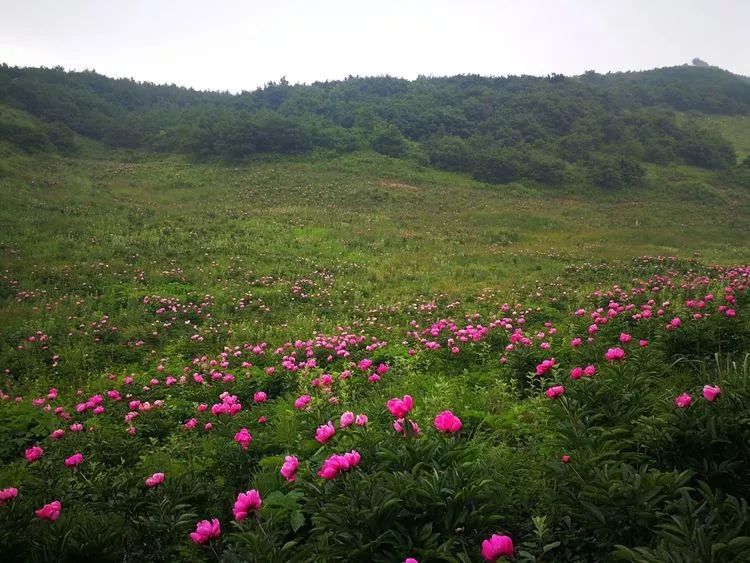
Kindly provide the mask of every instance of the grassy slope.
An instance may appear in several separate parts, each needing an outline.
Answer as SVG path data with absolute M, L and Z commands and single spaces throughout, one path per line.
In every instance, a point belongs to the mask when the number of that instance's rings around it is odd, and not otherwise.
M 482 185 L 459 175 L 438 172 L 372 154 L 259 163 L 240 167 L 194 164 L 177 157 L 131 159 L 128 155 L 101 154 L 95 159 L 32 158 L 0 148 L 0 269 L 1 367 L 12 366 L 14 373 L 69 391 L 72 386 L 103 389 L 105 372 L 151 374 L 162 356 L 172 371 L 203 353 L 213 355 L 228 344 L 268 340 L 272 348 L 287 339 L 309 338 L 315 330 L 355 320 L 354 331 L 372 329 L 397 344 L 415 310 L 405 305 L 391 321 L 385 311 L 368 312 L 377 305 L 421 303 L 446 292 L 438 313 L 460 318 L 463 311 L 482 310 L 481 296 L 492 295 L 484 309 L 497 313 L 497 303 L 516 298 L 528 304 L 528 296 L 554 287 L 569 265 L 650 254 L 671 254 L 728 264 L 749 260 L 750 194 L 724 185 L 712 173 L 683 167 L 649 169 L 647 185 L 626 193 Z M 545 461 L 560 455 L 544 441 L 550 432 L 539 398 L 520 401 L 497 375 L 497 350 L 486 349 L 486 358 L 468 373 L 457 364 L 433 365 L 428 358 L 399 362 L 394 377 L 355 398 L 342 389 L 345 407 L 372 414 L 373 428 L 390 429 L 383 398 L 410 392 L 419 398 L 420 416 L 427 418 L 447 406 L 489 427 L 477 439 L 484 475 L 503 486 L 509 505 L 530 512 L 549 494 L 539 476 Z M 302 420 L 291 412 L 289 395 L 267 406 L 272 425 L 256 435 L 256 447 L 291 449 L 313 459 L 318 445 L 309 438 L 320 420 Z M 191 343 L 185 326 L 163 332 L 141 301 L 146 294 L 198 301 L 213 294 L 216 306 L 197 320 L 207 342 Z M 149 445 L 131 465 L 138 476 L 164 469 L 173 476 L 193 472 L 191 455 L 166 441 Z M 601 283 L 628 282 L 605 271 L 584 270 L 561 287 L 583 293 Z M 170 396 L 170 421 L 192 410 L 192 401 L 214 401 L 213 390 L 188 389 L 189 397 Z M 280 487 L 274 458 L 261 470 L 253 467 L 252 484 L 265 492 Z M 39 329 L 51 336 L 51 353 L 17 352 L 14 347 Z M 318 296 L 309 302 L 294 299 L 290 289 L 303 278 L 315 280 Z M 20 461 L 0 474 L 3 483 L 22 482 Z M 94 465 L 91 470 L 105 483 L 122 469 Z M 115 337 L 95 325 L 105 314 L 120 331 Z M 217 504 L 229 493 L 216 483 L 207 496 Z M 228 458 L 218 457 L 206 471 L 219 473 Z M 247 310 L 236 310 L 237 300 L 251 291 Z M 335 276 L 330 285 L 314 272 L 323 269 Z M 49 353 L 61 354 L 60 367 L 50 368 Z M 693 384 L 689 374 L 675 374 L 678 385 Z M 218 506 L 202 506 L 200 515 L 218 514 Z M 216 437 L 217 451 L 237 453 L 226 445 Z M 480 538 L 472 538 L 472 557 L 477 557 Z M 457 309 L 445 305 L 456 298 L 463 302 Z M 147 345 L 136 349 L 130 343 L 141 338 Z M 274 276 L 275 283 L 261 284 L 262 276 Z M 123 433 L 119 418 L 112 436 Z M 245 475 L 246 466 L 239 464 L 235 474 Z M 259 297 L 271 312 L 259 310 Z M 546 308 L 536 322 L 549 318 Z M 106 457 L 97 444 L 95 456 Z M 34 295 L 16 298 L 20 290 Z
M 714 127 L 728 140 L 733 144 L 737 153 L 739 158 L 744 158 L 750 156 L 750 116 L 739 116 L 703 116 L 699 120 L 702 124 Z
M 750 193 L 725 187 L 710 173 L 684 167 L 651 169 L 647 184 L 636 190 L 614 193 L 534 189 L 518 185 L 494 186 L 480 184 L 460 175 L 439 172 L 374 154 L 261 163 L 238 167 L 191 163 L 178 157 L 146 158 L 136 162 L 25 157 L 6 153 L 0 178 L 3 267 L 22 289 L 45 290 L 52 297 L 70 292 L 128 296 L 159 294 L 241 296 L 248 290 L 248 280 L 269 274 L 287 281 L 287 287 L 249 288 L 272 305 L 271 317 L 289 325 L 290 336 L 299 336 L 299 327 L 313 328 L 322 312 L 288 303 L 289 284 L 322 268 L 334 273 L 336 281 L 323 326 L 350 319 L 355 308 L 406 301 L 444 291 L 449 298 L 467 300 L 489 288 L 508 294 L 529 292 L 536 280 L 551 280 L 571 264 L 646 255 L 677 255 L 721 263 L 748 262 L 750 254 L 746 233 L 750 230 Z M 5 319 L 23 319 L 30 329 L 37 321 L 27 305 L 7 300 L 0 311 Z

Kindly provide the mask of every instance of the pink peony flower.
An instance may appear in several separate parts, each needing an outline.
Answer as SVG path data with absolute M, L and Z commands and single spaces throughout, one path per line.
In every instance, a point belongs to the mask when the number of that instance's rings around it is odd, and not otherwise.
M 238 443 L 242 448 L 243 450 L 248 451 L 249 445 L 253 439 L 247 428 L 243 428 L 236 433 L 234 437 L 234 441 Z
M 460 430 L 462 426 L 462 421 L 449 410 L 447 410 L 440 413 L 435 417 L 434 422 L 435 427 L 438 431 L 446 433 L 454 433 Z
M 295 456 L 286 456 L 283 464 L 281 468 L 280 473 L 284 478 L 288 482 L 294 482 L 296 479 L 296 472 L 298 468 L 299 464 L 298 458 Z
M 581 378 L 583 374 L 583 368 L 579 367 L 575 367 L 571 369 L 570 374 L 570 378 L 576 380 Z
M 301 396 L 295 400 L 294 404 L 294 408 L 298 410 L 301 410 L 307 407 L 307 406 L 311 401 L 311 397 L 308 395 L 303 395 Z
M 540 377 L 549 371 L 556 363 L 555 358 L 546 359 L 536 366 L 535 375 L 536 377 Z
M 62 507 L 61 502 L 57 500 L 50 503 L 46 504 L 41 508 L 35 511 L 35 513 L 40 519 L 44 519 L 49 520 L 54 522 L 59 518 L 61 511 Z
M 255 393 L 253 398 L 255 403 L 262 403 L 267 401 L 267 395 L 264 391 L 259 391 Z
M 32 463 L 40 459 L 43 455 L 44 451 L 41 447 L 37 446 L 32 446 L 34 447 L 28 448 L 25 452 L 25 457 L 28 463 Z
M 255 489 L 253 489 L 239 494 L 234 504 L 233 511 L 233 515 L 237 521 L 241 521 L 247 518 L 248 514 L 260 510 L 262 504 L 262 500 L 259 492 Z
M 409 395 L 405 395 L 403 399 L 393 398 L 387 401 L 386 405 L 391 414 L 398 419 L 403 418 L 413 409 L 413 398 Z
M 509 536 L 493 534 L 489 539 L 483 541 L 481 553 L 484 559 L 489 562 L 494 562 L 501 557 L 512 557 L 514 552 L 514 547 L 512 539 Z
M 330 480 L 336 477 L 340 472 L 349 470 L 358 465 L 361 459 L 360 454 L 354 450 L 342 455 L 334 454 L 325 460 L 318 474 L 322 479 Z
M 565 390 L 564 386 L 560 385 L 548 388 L 545 392 L 546 396 L 552 399 L 556 398 L 564 394 Z
M 561 459 L 562 463 L 566 464 L 570 462 L 571 458 L 568 454 L 564 454 Z
M 621 361 L 625 358 L 625 352 L 622 348 L 618 347 L 614 347 L 607 350 L 605 354 L 605 359 L 610 362 Z
M 332 439 L 336 432 L 332 422 L 329 421 L 328 423 L 317 428 L 315 435 L 315 440 L 322 444 L 328 443 L 327 442 Z
M 145 479 L 145 484 L 148 488 L 152 488 L 158 485 L 163 483 L 165 477 L 164 473 L 158 472 Z
M 15 498 L 18 496 L 18 492 L 17 488 L 13 487 L 10 487 L 0 490 L 0 506 L 6 503 L 6 502 Z
M 368 423 L 368 419 L 367 415 L 363 414 L 358 414 L 355 420 L 355 424 L 359 426 L 364 426 Z
M 688 393 L 684 393 L 675 398 L 675 403 L 676 407 L 683 409 L 689 407 L 692 402 L 692 398 Z
M 65 459 L 64 463 L 66 467 L 72 468 L 77 466 L 81 464 L 84 460 L 83 456 L 80 452 L 76 452 L 76 453 L 69 457 Z
M 398 433 L 402 433 L 406 435 L 408 427 L 406 425 L 406 421 L 403 419 L 398 419 L 394 421 L 393 426 L 394 430 Z M 418 425 L 415 421 L 409 421 L 412 429 L 413 434 L 417 435 L 420 434 L 420 429 Z
M 197 544 L 205 544 L 211 539 L 220 537 L 221 532 L 219 519 L 215 518 L 210 521 L 208 520 L 204 520 L 197 523 L 195 532 L 189 534 L 190 538 Z
M 355 422 L 355 416 L 352 411 L 347 411 L 341 415 L 340 420 L 340 427 L 345 428 L 349 426 Z
M 721 390 L 719 386 L 715 386 L 705 385 L 702 392 L 704 398 L 710 402 L 714 402 L 719 395 L 721 394 Z

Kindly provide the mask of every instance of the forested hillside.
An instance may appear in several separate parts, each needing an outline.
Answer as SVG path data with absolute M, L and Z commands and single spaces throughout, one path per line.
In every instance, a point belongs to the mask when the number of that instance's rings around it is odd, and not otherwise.
M 0 137 L 26 151 L 45 151 L 75 154 L 88 139 L 112 147 L 174 153 L 236 161 L 261 153 L 297 154 L 320 149 L 340 153 L 369 149 L 394 157 L 402 157 L 445 170 L 467 172 L 481 181 L 501 184 L 521 179 L 554 185 L 575 179 L 611 189 L 637 183 L 644 175 L 643 163 L 680 163 L 711 169 L 730 169 L 738 163 L 733 146 L 714 129 L 702 125 L 701 115 L 750 115 L 750 80 L 717 68 L 682 66 L 639 72 L 601 74 L 493 77 L 466 75 L 441 78 L 421 77 L 413 81 L 390 77 L 350 78 L 340 81 L 293 86 L 283 79 L 251 92 L 237 94 L 210 92 L 105 77 L 94 72 L 67 72 L 60 68 L 20 68 L 4 65 L 0 67 Z

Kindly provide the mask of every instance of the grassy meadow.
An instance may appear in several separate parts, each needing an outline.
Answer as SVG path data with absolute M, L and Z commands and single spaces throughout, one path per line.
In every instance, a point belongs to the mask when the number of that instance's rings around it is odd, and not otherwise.
M 15 488 L 17 496 L 0 503 L 0 541 L 6 561 L 208 561 L 492 561 L 505 557 L 521 561 L 746 561 L 750 542 L 748 499 L 750 294 L 750 258 L 750 192 L 705 169 L 649 165 L 642 185 L 611 192 L 571 181 L 556 189 L 527 183 L 492 185 L 370 152 L 260 159 L 235 166 L 170 156 L 93 149 L 87 157 L 30 156 L 5 148 L 0 156 L 0 369 L 0 488 Z M 238 517 L 236 494 L 255 489 L 264 501 Z M 461 420 L 460 431 L 444 429 L 434 417 L 447 409 Z M 219 519 L 222 533 L 196 531 L 197 522 Z M 279 473 L 287 456 L 295 456 L 296 480 Z M 388 400 L 412 396 L 415 405 L 402 413 Z M 59 520 L 34 511 L 60 500 Z M 347 422 L 346 413 L 367 415 L 366 424 Z M 337 430 L 331 438 L 318 433 L 329 420 Z M 350 450 L 362 458 L 354 462 L 334 457 Z M 45 453 L 30 461 L 28 450 L 37 444 Z M 718 398 L 701 390 L 702 386 L 721 386 Z M 143 482 L 159 472 L 164 483 Z M 726 121 L 723 131 L 740 130 Z

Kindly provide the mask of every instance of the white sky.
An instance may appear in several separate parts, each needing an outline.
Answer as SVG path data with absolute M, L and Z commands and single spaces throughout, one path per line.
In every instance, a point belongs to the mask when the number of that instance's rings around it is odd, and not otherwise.
M 291 83 L 344 78 L 348 75 L 392 75 L 404 77 L 474 73 L 488 75 L 564 73 L 577 75 L 591 68 L 600 72 L 643 69 L 687 63 L 696 57 L 739 74 L 750 75 L 750 0 L 370 0 L 200 0 L 0 0 L 0 62 L 22 66 L 62 66 L 68 69 L 93 69 L 105 75 L 161 83 L 173 83 L 203 89 L 241 91 L 286 76 Z

